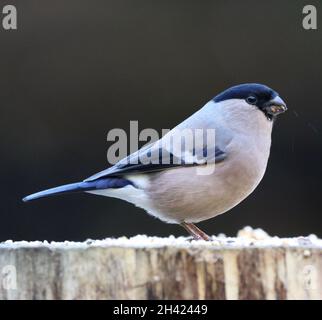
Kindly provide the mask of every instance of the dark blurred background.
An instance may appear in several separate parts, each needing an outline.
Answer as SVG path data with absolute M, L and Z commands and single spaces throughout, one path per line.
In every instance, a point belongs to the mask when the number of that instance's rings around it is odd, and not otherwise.
M 15 4 L 18 11 L 18 31 L 5 31 L 0 26 L 1 183 L 0 239 L 29 240 L 79 240 L 141 234 L 165 236 L 170 234 L 181 235 L 186 232 L 178 226 L 165 224 L 149 216 L 142 210 L 120 200 L 85 194 L 81 194 L 45 199 L 30 203 L 22 203 L 21 197 L 45 188 L 80 180 L 107 167 L 106 152 L 109 145 L 105 138 L 110 129 L 117 127 L 129 130 L 129 120 L 138 120 L 140 128 L 171 128 L 195 111 L 216 94 L 230 86 L 245 82 L 258 82 L 266 84 L 277 90 L 288 104 L 289 110 L 276 124 L 268 169 L 262 182 L 253 194 L 229 213 L 199 224 L 209 233 L 234 235 L 243 226 L 261 227 L 271 234 L 282 236 L 306 235 L 312 233 L 322 236 L 322 147 L 322 5 L 320 1 L 247 1 L 127 0 L 13 1 L 1 1 L 1 7 L 6 4 Z M 305 31 L 302 26 L 302 9 L 305 4 L 315 4 L 318 11 L 318 30 Z

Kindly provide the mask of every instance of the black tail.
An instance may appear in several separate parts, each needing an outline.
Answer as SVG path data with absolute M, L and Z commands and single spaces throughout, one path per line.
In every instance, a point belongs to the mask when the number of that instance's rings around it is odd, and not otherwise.
M 37 199 L 44 197 L 52 196 L 67 193 L 71 193 L 88 191 L 93 190 L 99 190 L 113 188 L 121 188 L 126 186 L 132 184 L 130 181 L 122 178 L 107 178 L 87 182 L 85 181 L 76 183 L 68 184 L 53 188 L 38 192 L 25 197 L 23 200 L 25 202 Z

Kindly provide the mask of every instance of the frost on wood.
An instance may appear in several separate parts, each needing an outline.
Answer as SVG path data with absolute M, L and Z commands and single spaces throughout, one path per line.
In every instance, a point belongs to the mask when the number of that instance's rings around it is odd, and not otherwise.
M 183 237 L 177 238 L 173 237 L 163 238 L 140 236 L 129 238 L 107 239 L 98 241 L 90 240 L 81 243 L 75 242 L 17 242 L 7 241 L 0 244 L 0 299 L 322 299 L 322 241 L 315 236 L 281 239 L 277 237 L 269 237 L 263 230 L 247 227 L 240 231 L 235 239 L 221 235 L 214 237 L 212 242 L 194 241 Z

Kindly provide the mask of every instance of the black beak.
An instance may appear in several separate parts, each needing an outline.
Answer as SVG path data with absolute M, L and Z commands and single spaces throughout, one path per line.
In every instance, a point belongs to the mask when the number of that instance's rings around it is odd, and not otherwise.
M 279 114 L 284 113 L 287 109 L 285 102 L 278 96 L 275 97 L 275 98 L 266 103 L 264 107 L 265 113 L 271 116 L 275 116 Z

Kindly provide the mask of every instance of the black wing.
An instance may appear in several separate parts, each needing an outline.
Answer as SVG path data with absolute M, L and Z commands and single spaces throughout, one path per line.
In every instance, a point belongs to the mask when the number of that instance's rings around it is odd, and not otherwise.
M 91 181 L 106 177 L 118 176 L 128 174 L 146 173 L 160 171 L 176 167 L 202 165 L 208 163 L 217 163 L 223 161 L 226 157 L 226 153 L 217 147 L 211 148 L 204 148 L 201 150 L 197 150 L 193 149 L 191 152 L 178 155 L 176 155 L 162 148 L 155 148 L 155 144 L 151 144 L 130 155 L 111 167 L 105 170 L 93 175 L 83 181 Z

